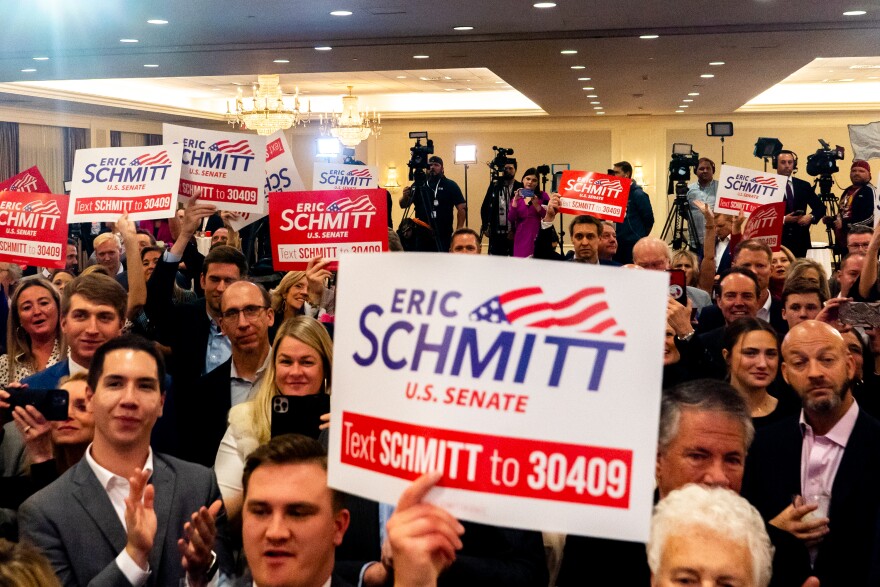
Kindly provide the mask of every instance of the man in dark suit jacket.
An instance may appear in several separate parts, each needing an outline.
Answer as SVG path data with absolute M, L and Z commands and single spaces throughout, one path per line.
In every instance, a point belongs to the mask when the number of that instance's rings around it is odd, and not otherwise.
M 797 156 L 791 151 L 783 150 L 778 154 L 776 170 L 778 174 L 788 177 L 789 181 L 784 188 L 784 197 L 786 204 L 786 214 L 783 227 L 782 244 L 788 248 L 798 258 L 805 257 L 807 250 L 811 248 L 810 227 L 818 222 L 825 216 L 826 206 L 816 194 L 812 186 L 808 182 L 791 176 L 797 166 Z
M 221 540 L 215 550 L 215 539 L 225 527 L 219 490 L 212 470 L 151 452 L 150 431 L 161 414 L 165 397 L 163 360 L 153 344 L 137 337 L 117 337 L 102 346 L 94 353 L 86 395 L 95 420 L 95 437 L 84 458 L 56 481 L 24 503 L 20 510 L 21 537 L 38 546 L 64 584 L 115 586 L 142 584 L 162 586 L 175 585 L 186 575 L 191 585 L 203 585 L 213 577 L 221 564 L 229 570 L 229 559 Z
M 880 506 L 876 494 L 880 479 L 880 423 L 859 409 L 850 389 L 856 366 L 842 337 L 826 323 L 808 320 L 792 327 L 783 344 L 783 377 L 802 399 L 801 419 L 793 417 L 761 431 L 752 448 L 747 463 L 743 493 L 770 524 L 798 538 L 804 551 L 809 551 L 814 561 L 814 570 L 823 587 L 866 585 L 872 558 L 877 556 L 876 531 Z M 817 512 L 816 496 L 831 496 L 827 512 Z M 799 496 L 793 505 L 791 496 Z

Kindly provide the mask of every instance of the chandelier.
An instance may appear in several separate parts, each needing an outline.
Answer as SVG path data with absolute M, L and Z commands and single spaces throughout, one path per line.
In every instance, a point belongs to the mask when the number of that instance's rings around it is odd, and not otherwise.
M 270 135 L 279 130 L 285 130 L 300 124 L 308 124 L 310 116 L 310 107 L 305 111 L 300 110 L 299 91 L 297 86 L 294 97 L 292 110 L 287 107 L 283 101 L 278 75 L 259 75 L 258 80 L 258 86 L 253 86 L 253 94 L 251 108 L 246 107 L 241 88 L 238 89 L 239 94 L 235 101 L 235 110 L 231 110 L 229 101 L 227 104 L 227 112 L 225 116 L 228 123 L 234 126 L 237 124 L 242 128 L 254 130 L 260 135 Z
M 358 98 L 352 95 L 352 86 L 348 86 L 349 95 L 343 97 L 342 112 L 324 115 L 320 117 L 321 130 L 322 134 L 328 135 L 338 138 L 341 143 L 347 147 L 354 147 L 373 133 L 379 136 L 381 129 L 381 114 L 358 111 Z

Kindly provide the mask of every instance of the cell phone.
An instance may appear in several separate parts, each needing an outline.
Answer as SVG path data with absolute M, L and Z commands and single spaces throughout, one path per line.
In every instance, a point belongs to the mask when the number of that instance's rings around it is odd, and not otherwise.
M 525 199 L 530 198 L 534 196 L 534 191 L 530 189 L 521 188 L 519 191 L 520 195 Z
M 293 433 L 302 434 L 317 439 L 320 432 L 320 416 L 330 412 L 330 396 L 324 393 L 303 396 L 290 396 L 278 395 L 273 397 L 272 403 L 271 426 L 271 438 L 279 435 Z
M 675 299 L 679 303 L 686 307 L 687 303 L 686 276 L 684 270 L 668 269 L 670 283 L 669 284 L 669 295 Z
M 5 388 L 10 395 L 7 401 L 10 405 L 9 412 L 19 406 L 24 407 L 30 405 L 34 406 L 43 416 L 47 421 L 65 421 L 68 417 L 69 394 L 67 390 L 59 389 L 15 388 Z
M 880 328 L 880 302 L 845 302 L 840 304 L 839 309 L 839 320 L 845 324 L 868 328 Z

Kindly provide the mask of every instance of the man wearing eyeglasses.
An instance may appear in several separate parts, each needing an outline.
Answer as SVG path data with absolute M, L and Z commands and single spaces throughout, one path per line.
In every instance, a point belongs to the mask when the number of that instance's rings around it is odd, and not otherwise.
M 267 333 L 274 322 L 274 313 L 270 306 L 270 296 L 263 287 L 247 281 L 237 281 L 226 288 L 221 297 L 220 328 L 231 344 L 231 357 L 215 369 L 201 377 L 198 383 L 181 403 L 181 433 L 183 456 L 189 460 L 208 466 L 213 465 L 219 445 L 226 430 L 228 410 L 233 406 L 252 399 L 259 386 L 271 356 L 271 348 Z M 200 422 L 196 430 L 190 425 L 194 422 Z

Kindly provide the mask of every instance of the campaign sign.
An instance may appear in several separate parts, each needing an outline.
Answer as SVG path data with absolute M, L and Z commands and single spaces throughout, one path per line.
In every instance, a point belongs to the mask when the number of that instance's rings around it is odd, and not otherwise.
M 234 230 L 239 231 L 244 227 L 268 215 L 268 196 L 269 192 L 294 191 L 301 191 L 305 189 L 285 137 L 283 131 L 279 131 L 267 137 L 266 154 L 266 180 L 264 188 L 264 196 L 260 213 L 239 213 L 237 218 L 230 219 L 229 224 Z
M 362 189 L 380 188 L 377 169 L 373 166 L 361 165 L 351 165 L 332 163 L 323 163 L 315 162 L 314 166 L 313 183 L 312 190 L 321 190 Z
M 0 261 L 52 268 L 64 268 L 66 261 L 65 257 L 68 229 L 67 222 L 67 196 L 23 191 L 1 191 L 0 196 Z
M 741 209 L 747 218 L 754 210 L 763 205 L 784 200 L 787 180 L 785 176 L 722 164 L 714 210 L 714 212 L 737 216 Z
M 166 145 L 178 143 L 183 145 L 183 153 L 179 187 L 179 195 L 182 202 L 196 195 L 203 201 L 215 204 L 218 209 L 240 212 L 260 213 L 263 206 L 263 186 L 266 180 L 265 167 L 266 137 L 253 135 L 189 128 L 165 123 L 163 127 L 163 139 Z
M 45 193 L 51 193 L 51 190 L 36 166 L 34 166 L 0 183 L 0 191 L 15 191 Z
M 388 251 L 387 206 L 385 191 L 380 189 L 340 191 L 272 192 L 269 197 L 270 233 L 273 251 L 273 265 L 276 270 L 305 270 L 310 259 L 318 256 L 334 261 L 342 254 L 348 252 L 360 253 Z M 336 263 L 331 263 L 327 269 L 336 270 Z
M 755 209 L 749 218 L 743 231 L 743 240 L 756 239 L 765 243 L 774 251 L 779 251 L 782 245 L 781 241 L 785 212 L 785 202 L 777 202 L 770 204 L 766 204 Z
M 409 253 L 405 255 L 345 255 L 340 259 L 334 356 L 329 481 L 333 487 L 384 503 L 395 503 L 403 489 L 423 472 L 441 470 L 444 476 L 428 498 L 458 517 L 486 524 L 641 541 L 647 540 L 652 507 L 668 282 L 666 273 L 532 260 L 525 266 L 521 260 L 498 257 Z M 480 279 L 453 279 L 449 276 L 476 276 Z
M 180 164 L 182 149 L 181 145 L 158 145 L 111 148 L 81 149 L 76 151 L 73 170 L 68 212 L 69 222 L 115 221 L 126 211 L 132 221 L 172 217 L 177 207 L 177 189 L 180 179 Z
M 564 214 L 579 215 L 586 214 L 602 219 L 618 222 L 623 222 L 631 183 L 630 179 L 593 172 L 575 171 L 568 170 L 563 172 L 559 191 L 561 199 L 560 212 Z

